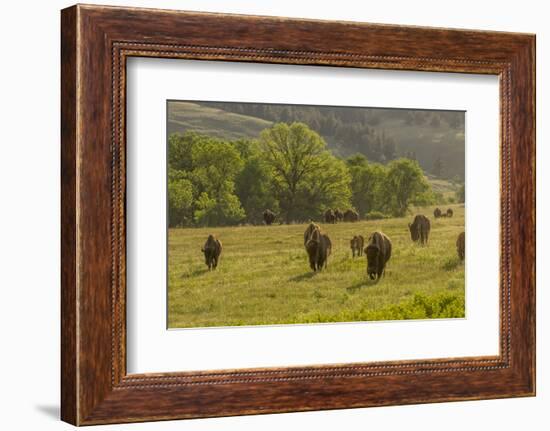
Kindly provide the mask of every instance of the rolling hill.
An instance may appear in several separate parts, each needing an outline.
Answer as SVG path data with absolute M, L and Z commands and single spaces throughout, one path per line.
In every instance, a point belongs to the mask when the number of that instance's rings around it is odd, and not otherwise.
M 260 132 L 266 128 L 268 128 L 274 123 L 259 118 L 228 112 L 220 109 L 202 106 L 196 103 L 182 102 L 170 102 L 170 106 L 167 126 L 169 134 L 177 132 L 181 133 L 191 130 L 195 132 L 229 140 L 233 140 L 243 138 L 257 138 Z

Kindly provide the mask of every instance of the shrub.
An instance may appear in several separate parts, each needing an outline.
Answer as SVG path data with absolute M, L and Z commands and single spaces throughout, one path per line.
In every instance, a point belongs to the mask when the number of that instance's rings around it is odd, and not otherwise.
M 405 300 L 398 304 L 391 305 L 377 310 L 369 310 L 363 309 L 358 311 L 344 312 L 332 315 L 323 315 L 316 313 L 304 317 L 299 321 L 307 323 L 327 322 L 366 321 L 401 320 L 421 319 L 448 318 L 463 318 L 465 315 L 465 297 L 459 293 L 442 293 L 434 295 L 415 294 L 413 298 Z

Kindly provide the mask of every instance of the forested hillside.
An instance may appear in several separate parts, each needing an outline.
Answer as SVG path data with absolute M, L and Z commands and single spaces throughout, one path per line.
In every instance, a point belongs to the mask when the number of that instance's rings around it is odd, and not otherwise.
M 366 156 L 369 161 L 386 163 L 401 156 L 417 160 L 424 171 L 440 178 L 464 180 L 465 152 L 464 137 L 465 131 L 464 112 L 345 107 L 214 102 L 171 102 L 168 123 L 168 133 L 193 131 L 224 139 L 257 138 L 260 131 L 275 123 L 282 122 L 286 123 L 299 120 L 321 135 L 334 155 L 344 158 L 358 153 Z

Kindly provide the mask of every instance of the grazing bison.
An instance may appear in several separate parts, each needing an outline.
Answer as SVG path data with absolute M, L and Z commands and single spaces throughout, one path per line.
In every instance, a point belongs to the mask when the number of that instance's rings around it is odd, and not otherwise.
M 263 213 L 263 217 L 265 224 L 269 226 L 270 225 L 274 222 L 275 218 L 276 217 L 274 211 L 273 213 L 270 209 L 266 209 Z
M 216 269 L 218 263 L 219 257 L 222 251 L 222 243 L 212 235 L 209 235 L 207 240 L 201 250 L 204 254 L 205 258 L 205 262 L 209 269 Z
M 333 210 L 331 209 L 326 210 L 326 211 L 324 215 L 325 219 L 325 222 L 328 223 L 332 224 L 336 223 L 336 216 Z
M 338 209 L 334 210 L 334 211 L 336 218 L 337 222 L 339 222 L 343 221 L 344 214 Z
M 367 260 L 367 274 L 371 280 L 379 280 L 383 274 L 385 276 L 385 267 L 391 256 L 392 246 L 390 239 L 386 235 L 381 232 L 377 231 L 370 236 L 367 247 L 364 248 Z
M 438 208 L 437 207 L 434 211 L 434 218 L 440 218 L 442 215 L 442 211 Z
M 460 260 L 464 260 L 465 256 L 465 232 L 462 232 L 458 235 L 456 243 L 457 253 Z
M 328 257 L 330 256 L 332 248 L 332 244 L 327 234 L 322 234 L 319 228 L 314 228 L 305 246 L 309 259 L 310 266 L 313 271 L 317 271 L 327 267 Z
M 410 223 L 408 224 L 412 241 L 420 241 L 421 245 L 427 244 L 428 240 L 429 233 L 431 228 L 429 219 L 423 215 L 416 215 L 412 224 Z
M 343 216 L 343 220 L 346 222 L 355 222 L 359 220 L 359 214 L 355 211 L 351 209 L 347 209 L 349 210 L 346 210 Z
M 352 251 L 352 257 L 361 256 L 363 253 L 364 241 L 364 237 L 361 235 L 355 235 L 350 241 L 350 247 Z
M 311 221 L 304 233 L 304 246 L 306 245 L 308 241 L 311 237 L 312 233 L 317 229 L 318 230 L 320 230 L 320 226 Z
M 454 214 L 452 209 L 450 208 L 448 208 L 446 212 L 446 216 L 450 218 L 450 217 L 454 216 L 452 215 Z

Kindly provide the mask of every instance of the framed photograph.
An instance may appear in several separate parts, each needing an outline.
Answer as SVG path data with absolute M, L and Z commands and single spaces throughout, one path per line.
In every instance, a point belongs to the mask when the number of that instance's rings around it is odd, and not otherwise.
M 82 425 L 528 396 L 535 395 L 535 35 L 523 34 L 79 5 L 62 10 L 61 44 L 62 54 L 62 349 L 61 416 L 68 423 Z

